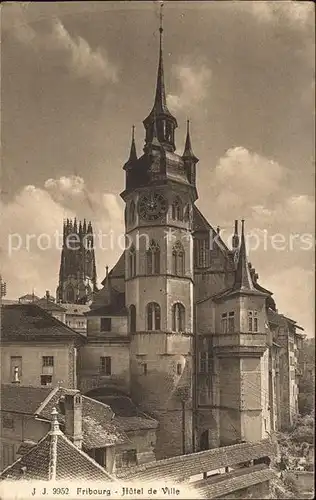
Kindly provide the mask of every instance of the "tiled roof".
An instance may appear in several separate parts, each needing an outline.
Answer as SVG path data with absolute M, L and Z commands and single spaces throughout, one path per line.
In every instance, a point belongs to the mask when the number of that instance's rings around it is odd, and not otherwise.
M 66 394 L 75 394 L 80 391 L 70 389 L 42 387 L 26 387 L 12 384 L 12 385 L 2 385 L 1 402 L 1 408 L 3 411 L 21 413 L 33 414 L 45 419 L 50 420 L 50 416 L 53 408 L 56 407 L 59 413 L 59 421 L 64 424 L 64 415 L 59 404 L 60 399 Z M 83 413 L 82 417 L 83 433 L 83 445 L 85 449 L 89 449 L 97 447 L 103 447 L 129 442 L 128 438 L 119 422 L 112 420 L 113 412 L 110 407 L 103 403 L 85 396 L 83 396 Z
M 40 300 L 40 297 L 37 296 L 33 294 L 27 294 L 22 296 L 18 298 L 19 302 L 21 300 L 28 300 L 33 302 L 34 301 Z
M 146 418 L 138 416 L 134 417 L 119 417 L 115 416 L 114 420 L 125 432 L 142 430 L 146 430 L 155 429 L 158 427 L 159 423 L 157 420 L 153 419 Z
M 2 311 L 2 340 L 22 340 L 48 338 L 51 340 L 63 338 L 78 340 L 80 341 L 85 339 L 84 335 L 76 332 L 55 318 L 36 304 L 24 304 L 4 305 Z
M 267 456 L 273 456 L 275 453 L 275 445 L 267 440 L 263 440 L 255 443 L 246 443 L 233 445 L 204 451 L 192 454 L 178 456 L 167 459 L 149 463 L 134 467 L 118 471 L 117 474 L 121 479 L 130 479 L 142 481 L 163 479 L 174 480 L 181 478 L 193 476 L 206 471 L 210 471 L 242 462 Z
M 48 480 L 52 479 L 59 480 L 70 480 L 80 478 L 80 480 L 113 481 L 114 479 L 110 474 L 85 453 L 79 449 L 59 431 L 57 435 L 50 433 L 45 436 L 39 443 L 23 456 L 3 471 L 0 475 L 0 479 L 29 480 Z M 52 478 L 52 456 L 55 456 L 56 475 Z M 55 453 L 52 453 L 53 446 Z
M 113 422 L 114 422 L 125 432 L 133 431 L 154 429 L 158 427 L 158 421 L 150 417 L 141 411 L 138 408 L 128 396 L 116 396 L 110 395 L 108 396 L 102 396 L 102 401 L 112 409 L 115 415 Z
M 65 310 L 67 315 L 68 314 L 71 315 L 75 315 L 82 316 L 89 311 L 90 311 L 90 306 L 87 304 L 70 304 L 66 303 L 62 305 Z
M 110 305 L 104 305 L 100 307 L 94 308 L 84 315 L 88 317 L 95 316 L 127 316 L 128 312 L 125 303 L 125 293 L 118 293 L 115 298 Z
M 43 309 L 47 311 L 56 311 L 65 312 L 65 308 L 60 306 L 60 305 L 50 300 L 45 299 L 47 298 L 42 298 L 34 303 Z
M 211 499 L 217 499 L 239 490 L 276 478 L 276 473 L 265 465 L 261 464 L 253 467 L 249 467 L 236 471 L 221 475 L 221 476 L 200 481 L 194 485 L 195 490 L 202 498 Z
M 36 414 L 40 407 L 43 403 L 54 390 L 50 387 L 33 387 L 21 386 L 17 384 L 5 384 L 1 386 L 1 411 L 12 412 L 27 414 Z
M 116 444 L 130 442 L 123 429 L 112 420 L 113 412 L 111 408 L 105 404 L 85 396 L 82 396 L 83 405 L 82 412 L 83 440 L 83 445 L 85 449 L 89 449 L 110 446 Z M 57 392 L 50 398 L 40 411 L 39 416 L 49 419 L 53 408 L 56 407 L 59 412 L 59 422 L 64 423 L 65 417 L 61 410 L 59 403 L 60 400 L 66 393 L 70 393 L 68 389 L 59 388 Z

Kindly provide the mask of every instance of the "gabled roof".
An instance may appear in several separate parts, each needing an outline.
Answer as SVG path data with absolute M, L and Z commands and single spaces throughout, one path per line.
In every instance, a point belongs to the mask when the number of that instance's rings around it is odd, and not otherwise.
M 65 419 L 60 402 L 65 394 L 75 394 L 79 392 L 78 390 L 57 387 L 53 388 L 45 387 L 29 387 L 13 384 L 9 385 L 1 385 L 1 410 L 3 411 L 24 414 L 30 414 L 48 421 L 53 408 L 56 407 L 59 413 L 59 421 L 64 425 Z M 83 445 L 85 449 L 110 446 L 130 441 L 119 423 L 112 420 L 114 414 L 109 406 L 86 396 L 82 396 L 83 406 L 82 411 Z
M 52 392 L 54 390 L 50 387 L 35 387 L 21 386 L 18 384 L 6 384 L 1 386 L 1 411 L 26 414 L 36 414 L 41 406 Z
M 19 302 L 21 300 L 27 300 L 33 302 L 41 299 L 37 296 L 33 294 L 26 294 L 18 298 Z
M 64 306 L 63 307 L 66 312 L 66 314 L 71 315 L 78 316 L 82 316 L 87 312 L 90 310 L 90 306 L 87 304 L 74 304 L 66 303 L 62 305 Z
M 74 445 L 60 430 L 57 418 L 57 412 L 54 408 L 51 430 L 37 445 L 31 448 L 28 452 L 7 468 L 0 475 L 0 479 L 17 480 L 63 480 L 65 481 L 80 478 L 80 480 L 111 481 L 115 480 L 109 473 L 85 453 Z
M 213 237 L 217 236 L 215 240 L 215 237 L 214 240 L 220 249 L 225 252 L 225 253 L 230 251 L 219 235 L 218 236 L 215 230 L 203 215 L 199 209 L 194 205 L 193 208 L 193 231 L 196 232 L 206 232 L 210 233 L 211 230 Z
M 188 478 L 197 474 L 207 471 L 215 470 L 226 466 L 230 466 L 251 459 L 256 459 L 265 456 L 271 457 L 275 455 L 276 449 L 275 445 L 270 440 L 262 440 L 257 442 L 250 442 L 222 447 L 185 455 L 177 456 L 153 462 L 146 463 L 133 467 L 117 470 L 117 476 L 123 480 L 150 481 L 159 480 L 174 481 L 184 477 Z
M 45 298 L 43 298 L 33 303 L 36 305 L 47 311 L 52 311 L 65 312 L 65 308 L 59 305 L 59 304 Z
M 125 293 L 117 294 L 114 298 L 111 304 L 98 307 L 95 308 L 86 313 L 85 316 L 89 317 L 94 316 L 98 317 L 105 316 L 127 316 L 128 312 L 125 303 Z
M 2 340 L 23 340 L 34 339 L 38 340 L 48 338 L 52 340 L 61 338 L 68 339 L 81 340 L 85 339 L 84 335 L 80 334 L 64 324 L 40 307 L 33 303 L 23 304 L 5 305 L 2 309 Z
M 125 278 L 125 253 L 123 250 L 123 252 L 115 265 L 109 273 L 109 276 L 112 278 Z

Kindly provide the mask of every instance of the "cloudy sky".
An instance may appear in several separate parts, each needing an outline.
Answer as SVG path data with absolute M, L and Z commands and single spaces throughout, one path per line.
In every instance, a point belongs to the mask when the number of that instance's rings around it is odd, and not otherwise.
M 42 296 L 47 288 L 55 293 L 60 257 L 56 237 L 64 217 L 91 218 L 95 231 L 116 235 L 97 252 L 98 276 L 103 279 L 105 265 L 113 266 L 120 252 L 119 236 L 123 231 L 123 203 L 119 196 L 124 186 L 123 165 L 127 158 L 130 144 L 131 126 L 135 123 L 138 153 L 143 149 L 144 130 L 142 124 L 153 103 L 158 51 L 159 5 L 155 2 L 8 3 L 2 5 L 2 92 L 1 273 L 8 285 L 8 299 L 33 291 Z M 199 157 L 198 172 L 199 207 L 214 227 L 220 225 L 224 239 L 230 237 L 234 218 L 245 218 L 249 237 L 250 259 L 259 274 L 260 283 L 273 291 L 279 310 L 297 320 L 310 336 L 314 331 L 314 172 L 314 15 L 312 2 L 228 2 L 180 2 L 165 2 L 164 38 L 165 68 L 168 103 L 179 123 L 176 138 L 179 153 L 183 150 L 186 118 L 190 118 L 194 153 Z

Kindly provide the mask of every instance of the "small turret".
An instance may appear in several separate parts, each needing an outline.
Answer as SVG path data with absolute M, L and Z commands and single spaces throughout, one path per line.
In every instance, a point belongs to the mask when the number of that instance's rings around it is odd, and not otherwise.
M 239 242 L 238 227 L 238 220 L 235 220 L 235 226 L 234 233 L 232 239 L 232 247 L 233 251 L 234 251 L 238 250 L 239 246 Z
M 191 184 L 195 186 L 196 182 L 196 164 L 197 164 L 199 160 L 194 154 L 192 149 L 190 133 L 190 123 L 188 119 L 187 122 L 187 132 L 184 151 L 182 156 L 185 166 L 187 174 L 188 179 L 190 183 Z

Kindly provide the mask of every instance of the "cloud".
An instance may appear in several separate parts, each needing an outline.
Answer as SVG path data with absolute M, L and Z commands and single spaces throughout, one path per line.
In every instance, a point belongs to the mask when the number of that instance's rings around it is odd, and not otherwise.
M 100 281 L 103 277 L 103 270 L 106 265 L 113 265 L 120 254 L 124 243 L 123 207 L 120 199 L 111 193 L 92 192 L 88 190 L 83 179 L 77 176 L 67 177 L 63 176 L 58 179 L 48 179 L 42 188 L 30 185 L 23 188 L 10 203 L 1 205 L 0 249 L 1 265 L 1 273 L 6 281 L 8 288 L 8 296 L 15 298 L 29 292 L 34 286 L 36 294 L 44 294 L 46 289 L 50 289 L 54 294 L 57 284 L 60 259 L 63 219 L 68 218 L 76 218 L 91 220 L 96 237 L 96 258 Z
M 104 49 L 99 48 L 92 50 L 87 41 L 83 38 L 79 36 L 75 39 L 71 37 L 59 19 L 53 23 L 52 30 L 52 34 L 46 38 L 46 46 L 54 50 L 58 50 L 65 54 L 67 58 L 68 66 L 78 77 L 89 78 L 92 82 L 97 84 L 106 81 L 114 83 L 117 82 L 117 69 L 115 65 L 111 63 Z
M 313 22 L 314 16 L 314 11 L 313 2 L 307 1 L 298 1 L 290 0 L 292 1 L 280 2 L 269 2 L 265 1 L 245 2 L 238 2 L 237 8 L 246 9 L 256 17 L 260 22 L 277 23 L 283 22 L 297 29 L 305 28 L 309 24 Z
M 278 309 L 298 321 L 311 333 L 313 329 L 313 321 L 311 317 L 314 283 L 314 240 L 315 202 L 313 198 L 303 193 L 296 193 L 288 188 L 288 169 L 279 163 L 242 147 L 236 147 L 228 150 L 213 170 L 209 169 L 203 186 L 199 187 L 201 201 L 199 206 L 210 222 L 215 221 L 221 226 L 222 239 L 230 245 L 234 219 L 245 219 L 246 238 L 249 256 L 259 275 L 259 282 L 274 293 Z
M 59 63 L 67 67 L 71 75 L 88 80 L 92 83 L 98 85 L 105 82 L 116 83 L 118 79 L 118 68 L 109 58 L 104 48 L 99 47 L 94 50 L 82 36 L 72 37 L 59 18 L 55 17 L 50 23 L 51 32 L 43 33 L 35 30 L 28 21 L 27 9 L 18 3 L 5 9 L 3 17 L 4 19 L 4 30 L 9 30 L 20 43 L 31 48 L 41 56 L 44 53 L 52 53 L 59 57 Z M 48 58 L 44 56 L 45 62 Z
M 167 97 L 167 103 L 174 112 L 182 110 L 184 108 L 189 111 L 200 105 L 207 96 L 210 85 L 211 75 L 211 70 L 204 65 L 199 66 L 195 65 L 191 66 L 176 65 L 173 69 L 175 76 L 179 83 L 180 89 L 178 94 L 169 94 Z
M 306 270 L 296 266 L 266 275 L 262 281 L 274 291 L 274 295 L 277 302 L 277 306 L 280 312 L 293 319 L 299 323 L 305 329 L 305 333 L 309 336 L 315 336 L 314 314 L 315 296 L 315 276 L 313 270 Z

